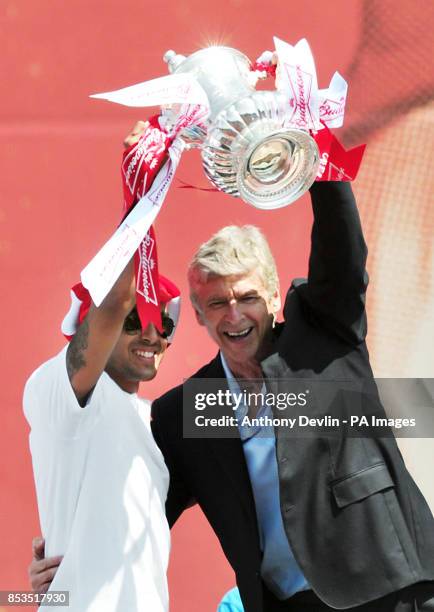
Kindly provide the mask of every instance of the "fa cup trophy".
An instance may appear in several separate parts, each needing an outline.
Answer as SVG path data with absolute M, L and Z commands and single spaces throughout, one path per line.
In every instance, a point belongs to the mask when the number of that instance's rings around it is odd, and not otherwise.
M 211 183 L 220 190 L 231 195 L 240 197 L 257 208 L 270 209 L 282 207 L 295 201 L 311 186 L 318 172 L 319 160 L 318 148 L 315 141 L 310 135 L 305 121 L 303 129 L 297 128 L 293 119 L 294 109 L 288 102 L 286 91 L 255 91 L 256 78 L 250 60 L 238 50 L 225 47 L 210 47 L 198 51 L 187 57 L 168 51 L 164 57 L 171 74 L 191 74 L 206 92 L 209 103 L 209 116 L 202 128 L 194 126 L 185 129 L 181 135 L 188 145 L 200 147 L 204 170 Z M 170 124 L 172 111 L 165 109 L 163 114 Z
M 201 149 L 204 170 L 211 183 L 219 190 L 242 199 L 257 208 L 272 209 L 288 205 L 303 195 L 315 180 L 321 180 L 323 174 L 329 180 L 350 180 L 355 177 L 346 171 L 348 164 L 346 153 L 331 134 L 328 128 L 342 126 L 347 90 L 346 81 L 336 72 L 327 89 L 318 89 L 315 65 L 308 43 L 304 38 L 293 46 L 275 37 L 275 53 L 265 52 L 254 64 L 239 50 L 221 46 L 213 46 L 200 50 L 187 57 L 168 50 L 164 56 L 169 69 L 169 75 L 112 92 L 91 96 L 130 106 L 142 107 L 159 105 L 161 109 L 160 127 L 185 148 L 196 146 Z M 275 87 L 267 91 L 255 89 L 258 79 L 274 72 L 276 76 Z

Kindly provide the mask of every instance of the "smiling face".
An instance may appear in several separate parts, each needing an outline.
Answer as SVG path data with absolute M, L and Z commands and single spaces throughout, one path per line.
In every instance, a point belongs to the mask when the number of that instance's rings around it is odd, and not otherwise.
M 206 327 L 211 337 L 222 351 L 232 372 L 236 374 L 244 372 L 247 364 L 257 364 L 266 354 L 269 346 L 274 318 L 280 307 L 280 295 L 277 289 L 272 296 L 268 293 L 261 275 L 255 270 L 244 274 L 224 276 L 209 276 L 204 282 L 199 271 L 190 274 L 190 287 L 198 322 Z
M 114 348 L 105 368 L 110 377 L 124 390 L 131 393 L 137 391 L 140 382 L 152 380 L 156 374 L 168 345 L 168 341 L 160 335 L 153 324 L 149 324 L 144 331 L 127 332 L 124 328 L 119 339 Z

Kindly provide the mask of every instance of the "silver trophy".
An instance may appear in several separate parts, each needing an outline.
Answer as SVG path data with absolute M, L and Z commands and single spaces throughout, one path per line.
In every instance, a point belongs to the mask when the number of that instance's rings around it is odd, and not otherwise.
M 211 183 L 221 191 L 241 198 L 246 202 L 260 209 L 272 209 L 282 207 L 292 203 L 306 192 L 314 181 L 318 171 L 319 161 L 318 147 L 307 130 L 295 129 L 291 124 L 291 111 L 286 94 L 280 91 L 255 91 L 257 79 L 248 58 L 238 50 L 226 47 L 210 47 L 198 51 L 187 57 L 168 50 L 164 56 L 170 73 L 191 73 L 206 92 L 210 105 L 210 116 L 202 127 L 194 126 L 183 130 L 182 137 L 188 146 L 200 147 L 204 170 Z M 163 114 L 169 125 L 176 113 L 169 108 L 163 109 Z

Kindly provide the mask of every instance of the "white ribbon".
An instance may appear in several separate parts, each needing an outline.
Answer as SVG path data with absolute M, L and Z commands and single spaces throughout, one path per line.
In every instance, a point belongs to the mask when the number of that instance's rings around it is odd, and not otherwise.
M 327 89 L 319 90 L 319 101 L 320 99 L 319 111 L 320 119 L 330 128 L 338 128 L 343 125 L 346 99 L 348 89 L 348 85 L 344 78 L 337 72 L 335 72 Z
M 96 306 L 100 305 L 136 251 L 159 212 L 175 173 L 184 145 L 181 139 L 176 139 L 168 150 L 169 158 L 157 174 L 150 189 L 140 200 L 109 239 L 91 261 L 81 272 L 81 282 L 88 290 Z
M 278 61 L 278 74 L 276 80 L 276 88 L 287 94 L 293 107 L 293 113 L 288 123 L 293 127 L 306 130 L 316 130 L 320 128 L 319 115 L 319 100 L 316 69 L 311 51 L 306 39 L 300 40 L 294 47 L 274 36 L 274 40 Z
M 197 104 L 205 107 L 209 107 L 209 103 L 207 95 L 194 76 L 188 73 L 181 73 L 169 75 L 127 87 L 119 90 L 91 95 L 90 98 L 102 99 L 106 100 L 130 107 L 136 107 L 159 106 L 169 104 L 182 103 Z
M 302 129 L 318 131 L 323 128 L 322 120 L 329 128 L 337 128 L 343 126 L 344 113 L 348 87 L 347 83 L 337 71 L 333 76 L 328 88 L 319 90 L 314 60 L 309 46 L 306 40 L 302 39 L 294 46 L 274 37 L 276 52 L 278 59 L 278 71 L 276 81 L 276 88 L 288 95 L 290 104 L 293 108 L 293 113 L 288 125 Z

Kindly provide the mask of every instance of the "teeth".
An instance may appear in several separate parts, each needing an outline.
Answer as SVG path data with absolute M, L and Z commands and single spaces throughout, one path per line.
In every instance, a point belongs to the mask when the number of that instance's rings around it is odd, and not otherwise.
M 245 330 L 240 332 L 225 332 L 231 337 L 239 337 L 247 335 L 251 329 L 252 328 L 249 328 Z
M 150 352 L 137 350 L 135 351 L 138 356 L 146 358 L 151 358 L 154 356 L 154 352 Z

